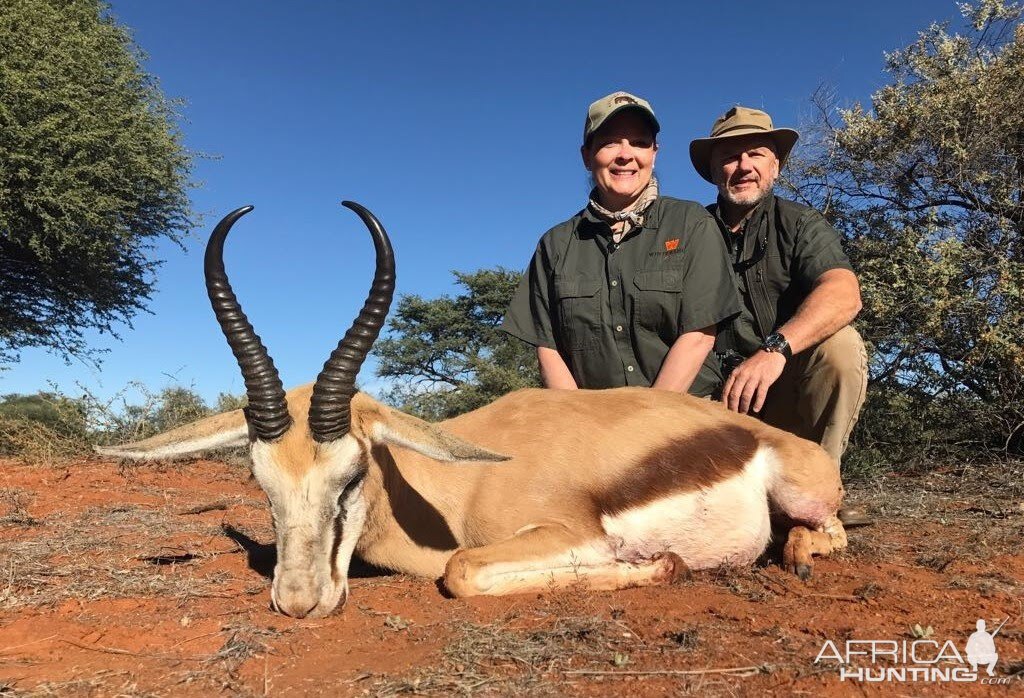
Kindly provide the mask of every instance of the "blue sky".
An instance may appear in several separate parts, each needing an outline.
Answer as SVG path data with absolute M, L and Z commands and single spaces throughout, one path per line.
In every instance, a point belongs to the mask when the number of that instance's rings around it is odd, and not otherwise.
M 223 213 L 250 202 L 256 209 L 236 225 L 227 243 L 226 262 L 234 287 L 289 387 L 314 377 L 362 304 L 372 275 L 372 246 L 358 219 L 338 202 L 349 198 L 370 207 L 388 229 L 396 249 L 399 294 L 434 296 L 455 291 L 450 272 L 497 266 L 524 268 L 541 233 L 583 207 L 589 187 L 577 152 L 588 103 L 621 88 L 648 98 L 662 123 L 657 169 L 664 194 L 707 202 L 714 192 L 692 169 L 687 153 L 689 140 L 706 135 L 715 117 L 736 103 L 768 110 L 778 125 L 798 126 L 810 116 L 809 97 L 823 82 L 835 88 L 843 102 L 865 101 L 885 81 L 883 53 L 906 45 L 933 20 L 960 19 L 954 2 L 893 0 L 850 3 L 600 2 L 273 2 L 261 0 L 114 0 L 111 10 L 149 56 L 145 67 L 159 78 L 165 94 L 186 100 L 181 127 L 188 147 L 210 156 L 197 162 L 193 203 L 206 219 L 182 249 L 163 243 L 154 253 L 164 259 L 150 313 L 119 329 L 122 339 L 90 334 L 92 345 L 108 350 L 99 370 L 38 351 L 24 351 L 21 362 L 0 375 L 0 393 L 33 392 L 53 384 L 74 395 L 80 383 L 98 396 L 109 396 L 135 380 L 155 391 L 176 383 L 194 387 L 207 399 L 244 390 L 238 370 L 208 307 L 200 268 L 206 235 Z M 370 358 L 359 379 L 371 392 L 378 385 Z

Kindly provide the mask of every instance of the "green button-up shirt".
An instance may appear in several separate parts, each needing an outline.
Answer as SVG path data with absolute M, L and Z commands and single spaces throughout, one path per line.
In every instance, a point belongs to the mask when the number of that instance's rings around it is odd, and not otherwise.
M 723 239 L 712 217 L 699 204 L 660 196 L 646 212 L 644 225 L 615 244 L 610 226 L 584 211 L 544 234 L 505 316 L 501 329 L 533 345 L 557 349 L 580 388 L 652 385 L 669 350 L 681 334 L 725 322 L 738 314 L 740 307 Z M 689 392 L 705 396 L 715 389 L 716 371 L 706 363 Z
M 758 350 L 763 339 L 787 322 L 810 292 L 819 276 L 828 270 L 840 268 L 852 271 L 852 267 L 842 247 L 840 235 L 819 212 L 806 206 L 769 194 L 753 211 L 740 231 L 734 234 L 720 217 L 717 203 L 708 207 L 715 218 L 724 239 L 732 249 L 738 268 L 734 273 L 735 286 L 743 301 L 743 312 L 717 335 L 716 351 L 734 350 L 747 357 Z

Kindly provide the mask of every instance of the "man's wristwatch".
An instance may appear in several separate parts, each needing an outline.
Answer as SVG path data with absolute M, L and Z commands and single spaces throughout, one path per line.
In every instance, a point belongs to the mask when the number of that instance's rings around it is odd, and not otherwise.
M 776 332 L 767 336 L 764 340 L 761 348 L 768 352 L 781 353 L 787 361 L 792 357 L 793 353 L 787 339 L 781 334 Z

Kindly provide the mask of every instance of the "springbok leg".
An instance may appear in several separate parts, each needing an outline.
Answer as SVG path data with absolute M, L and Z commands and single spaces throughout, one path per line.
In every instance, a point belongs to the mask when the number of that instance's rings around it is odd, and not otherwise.
M 847 542 L 845 531 L 837 516 L 832 515 L 817 531 L 803 526 L 794 526 L 789 532 L 787 542 L 783 551 L 783 563 L 785 568 L 805 580 L 811 576 L 814 556 L 826 556 L 837 550 L 845 549 Z
M 541 592 L 583 584 L 594 590 L 611 590 L 629 587 L 671 583 L 687 573 L 687 567 L 675 553 L 666 553 L 653 559 L 633 562 L 616 559 L 611 548 L 600 535 L 586 538 L 560 525 L 551 524 L 527 528 L 506 540 L 486 546 L 460 550 L 449 559 L 444 577 L 444 585 L 455 597 Z

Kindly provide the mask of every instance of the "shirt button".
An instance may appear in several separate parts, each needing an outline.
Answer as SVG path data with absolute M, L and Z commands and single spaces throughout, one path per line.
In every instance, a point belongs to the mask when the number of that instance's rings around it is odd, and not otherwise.
M 623 331 L 623 327 L 621 325 L 617 325 L 615 328 L 616 331 L 619 332 Z
M 634 366 L 630 365 L 629 364 L 626 368 L 627 371 L 629 372 L 633 372 L 634 370 Z
M 611 282 L 611 286 L 615 288 L 618 284 L 617 280 L 612 280 Z

